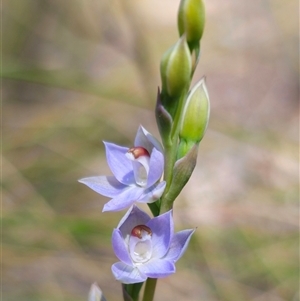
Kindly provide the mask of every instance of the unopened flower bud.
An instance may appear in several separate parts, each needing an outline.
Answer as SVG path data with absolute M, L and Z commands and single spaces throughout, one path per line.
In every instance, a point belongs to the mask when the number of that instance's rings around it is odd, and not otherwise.
M 180 36 L 186 33 L 186 38 L 188 43 L 199 43 L 203 33 L 205 21 L 205 9 L 202 0 L 181 0 L 181 1 L 178 13 L 178 27 Z
M 209 98 L 207 90 L 205 83 L 205 78 L 202 78 L 193 88 L 190 92 L 187 99 L 184 107 L 182 121 L 179 134 L 180 138 L 188 142 L 199 143 L 203 137 L 207 127 L 209 118 L 210 108 Z
M 175 45 L 165 52 L 163 56 L 161 61 L 160 68 L 162 83 L 162 91 L 167 93 L 171 97 L 180 95 L 186 86 L 190 83 L 192 67 L 192 61 L 191 56 L 186 40 L 185 35 L 183 35 Z
M 94 285 L 93 283 L 90 289 L 89 296 L 88 300 L 91 301 L 106 301 L 105 297 L 104 297 L 102 292 L 101 290 L 95 282 Z

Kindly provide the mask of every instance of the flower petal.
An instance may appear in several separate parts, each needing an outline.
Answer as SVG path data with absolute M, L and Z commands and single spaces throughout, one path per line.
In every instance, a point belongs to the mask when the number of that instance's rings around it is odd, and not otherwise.
M 148 277 L 153 278 L 162 278 L 170 275 L 171 274 L 175 273 L 176 269 L 174 263 L 171 261 L 163 259 L 152 259 L 145 264 L 140 266 L 138 266 L 139 271 L 144 274 Z
M 146 135 L 145 133 L 149 133 L 141 126 L 139 126 L 135 139 L 134 144 L 135 148 L 136 147 L 140 146 L 145 148 L 150 154 L 154 146 L 153 145 L 149 140 Z
M 149 169 L 147 185 L 147 187 L 149 187 L 156 183 L 161 177 L 164 169 L 164 155 L 155 148 L 153 148 L 153 150 L 150 156 Z
M 161 182 L 156 184 L 144 190 L 143 194 L 141 195 L 137 201 L 137 202 L 142 203 L 152 203 L 160 198 L 163 193 L 166 186 L 166 182 L 164 181 Z
M 170 245 L 173 232 L 173 225 L 172 210 L 169 211 L 150 220 L 147 224 L 147 225 L 152 231 L 152 258 L 161 258 L 166 254 L 168 250 Z
M 118 227 L 122 233 L 124 239 L 129 235 L 130 235 L 133 228 L 138 225 L 145 225 L 151 219 L 148 214 L 138 208 L 137 206 L 133 205 L 127 212 L 123 218 L 121 220 L 118 226 Z
M 129 185 L 135 183 L 132 167 L 132 165 L 131 161 L 127 158 L 125 154 L 127 153 L 128 149 L 128 148 L 120 146 L 117 145 L 112 143 L 104 142 L 106 150 L 106 156 L 108 164 L 112 172 L 119 182 L 124 183 L 122 184 Z
M 125 264 L 122 262 L 118 262 L 114 264 L 113 264 L 111 270 L 112 268 L 112 273 L 114 274 L 115 278 L 125 284 L 127 284 L 143 282 L 147 279 L 147 276 L 140 271 L 135 267 L 130 266 Z
M 128 248 L 125 242 L 121 232 L 119 229 L 114 229 L 112 235 L 112 244 L 115 254 L 118 258 L 120 260 L 126 264 L 129 265 L 133 266 L 133 263 L 130 256 L 128 252 Z
M 195 231 L 195 229 L 187 229 L 189 230 L 184 230 L 179 232 L 174 235 L 173 236 L 170 247 L 168 252 L 164 258 L 169 259 L 167 260 L 172 260 L 175 262 L 182 256 L 186 249 L 192 235 Z
M 162 153 L 163 153 L 163 149 L 159 141 L 144 128 L 145 127 L 139 126 L 135 139 L 134 145 L 137 146 L 141 146 L 145 148 L 151 153 L 151 152 L 153 148 L 154 147 L 160 151 Z
M 126 189 L 122 191 L 122 193 L 118 195 L 103 206 L 103 212 L 108 211 L 119 211 L 124 209 L 130 206 L 141 196 L 143 192 L 143 188 L 132 186 L 128 186 L 130 187 L 126 187 Z
M 113 176 L 94 176 L 96 177 L 91 177 L 80 179 L 79 182 L 84 184 L 96 192 L 107 197 L 114 197 L 120 194 L 126 189 L 127 189 L 127 186 L 121 183 Z

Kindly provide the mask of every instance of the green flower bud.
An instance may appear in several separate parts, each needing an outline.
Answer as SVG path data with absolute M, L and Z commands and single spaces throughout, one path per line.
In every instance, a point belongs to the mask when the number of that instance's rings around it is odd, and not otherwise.
M 183 35 L 175 45 L 165 52 L 163 56 L 161 61 L 160 68 L 162 83 L 162 93 L 166 92 L 171 97 L 179 96 L 185 88 L 189 85 L 191 77 L 192 67 L 192 61 L 191 56 L 186 40 L 185 35 Z
M 186 38 L 188 43 L 199 43 L 203 33 L 205 21 L 205 9 L 202 0 L 181 0 L 181 1 L 178 13 L 178 27 L 180 36 L 186 33 Z
M 205 83 L 205 78 L 202 78 L 193 88 L 190 92 L 187 98 L 183 111 L 182 119 L 179 136 L 181 139 L 185 140 L 186 144 L 195 143 L 199 143 L 203 137 L 207 127 L 209 118 L 210 111 L 210 107 L 209 98 L 207 90 Z

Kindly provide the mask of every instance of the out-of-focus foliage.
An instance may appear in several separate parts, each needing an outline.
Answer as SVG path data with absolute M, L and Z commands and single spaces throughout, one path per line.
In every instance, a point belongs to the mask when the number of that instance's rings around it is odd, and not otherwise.
M 90 285 L 96 280 L 108 300 L 120 300 L 121 288 L 110 273 L 111 264 L 116 261 L 110 243 L 111 232 L 123 214 L 100 213 L 105 199 L 76 182 L 77 178 L 109 173 L 104 156 L 101 139 L 130 147 L 139 124 L 143 124 L 151 133 L 157 133 L 154 115 L 154 107 L 159 77 L 159 64 L 161 56 L 177 39 L 176 17 L 179 1 L 139 0 L 41 0 L 7 0 L 2 3 L 2 88 L 3 129 L 2 166 L 2 216 L 3 234 L 2 243 L 3 279 L 2 292 L 4 301 L 34 301 L 87 300 Z M 198 165 L 190 181 L 175 204 L 174 218 L 178 229 L 198 227 L 187 253 L 177 264 L 178 274 L 159 281 L 156 296 L 157 300 L 235 300 L 271 301 L 298 300 L 298 107 L 298 30 L 297 1 L 261 0 L 219 1 L 206 1 L 206 26 L 201 45 L 201 60 L 195 76 L 195 81 L 206 75 L 211 102 L 211 117 L 208 130 L 199 150 Z

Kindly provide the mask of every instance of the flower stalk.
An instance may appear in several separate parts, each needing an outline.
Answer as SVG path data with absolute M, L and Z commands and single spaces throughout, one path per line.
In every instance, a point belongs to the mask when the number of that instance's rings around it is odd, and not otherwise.
M 154 297 L 155 291 L 157 280 L 156 278 L 148 278 L 146 282 L 144 293 L 143 300 L 141 301 L 153 301 Z

